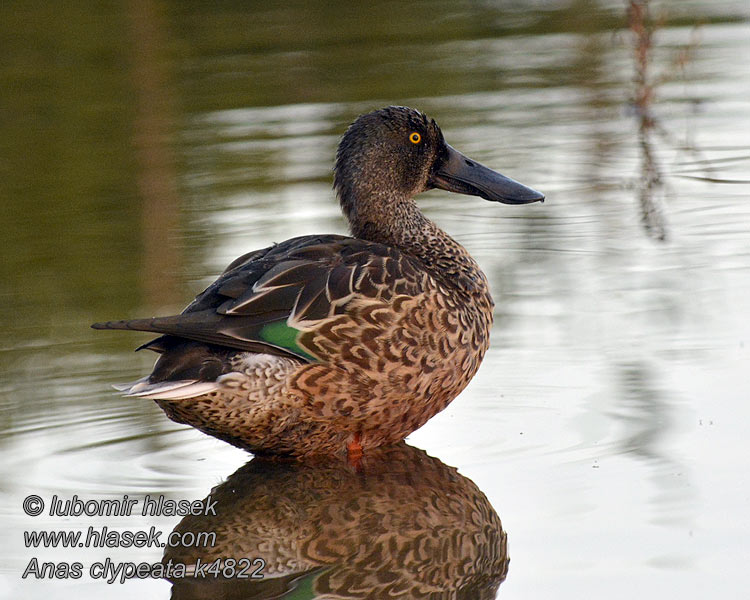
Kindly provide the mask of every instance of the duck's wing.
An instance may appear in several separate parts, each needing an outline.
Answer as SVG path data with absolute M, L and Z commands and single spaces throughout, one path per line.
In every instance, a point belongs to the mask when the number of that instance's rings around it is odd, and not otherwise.
M 127 329 L 165 334 L 233 349 L 293 356 L 308 362 L 322 360 L 311 337 L 303 335 L 317 328 L 325 320 L 347 314 L 353 305 L 361 312 L 362 303 L 384 304 L 399 294 L 415 295 L 423 291 L 424 276 L 414 259 L 391 247 L 346 236 L 326 235 L 298 237 L 245 255 L 234 261 L 220 277 L 198 296 L 180 315 L 99 323 L 92 325 L 97 329 Z M 159 352 L 163 343 L 159 338 L 143 346 Z

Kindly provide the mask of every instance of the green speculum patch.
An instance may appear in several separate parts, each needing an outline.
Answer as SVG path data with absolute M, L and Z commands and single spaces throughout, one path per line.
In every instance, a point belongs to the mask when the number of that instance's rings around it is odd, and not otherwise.
M 316 357 L 313 356 L 304 350 L 297 342 L 300 331 L 288 325 L 286 321 L 276 321 L 264 325 L 259 334 L 260 339 L 274 346 L 285 349 L 306 360 L 313 361 L 317 361 Z

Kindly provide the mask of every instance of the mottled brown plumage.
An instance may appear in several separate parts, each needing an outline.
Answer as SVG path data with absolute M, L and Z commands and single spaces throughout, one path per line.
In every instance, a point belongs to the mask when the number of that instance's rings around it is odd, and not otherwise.
M 370 451 L 357 471 L 343 461 L 269 461 L 256 458 L 211 491 L 206 503 L 215 502 L 215 515 L 186 516 L 175 528 L 175 539 L 196 539 L 185 533 L 215 532 L 214 545 L 166 548 L 162 562 L 192 566 L 234 559 L 263 560 L 250 566 L 245 575 L 259 569 L 260 580 L 187 576 L 173 580 L 172 598 L 299 598 L 379 600 L 386 598 L 476 600 L 493 598 L 508 569 L 507 539 L 498 515 L 474 482 L 421 451 L 403 443 Z
M 97 328 L 144 330 L 166 334 L 142 346 L 161 353 L 151 376 L 122 388 L 128 395 L 154 398 L 171 418 L 256 453 L 300 456 L 342 452 L 356 440 L 364 450 L 399 441 L 448 405 L 474 376 L 488 347 L 493 305 L 485 276 L 464 248 L 422 214 L 412 197 L 432 186 L 512 204 L 542 200 L 544 196 L 465 157 L 446 144 L 437 124 L 415 109 L 390 107 L 359 117 L 346 132 L 337 152 L 334 184 L 354 237 L 328 235 L 299 237 L 240 257 L 179 316 L 100 323 Z

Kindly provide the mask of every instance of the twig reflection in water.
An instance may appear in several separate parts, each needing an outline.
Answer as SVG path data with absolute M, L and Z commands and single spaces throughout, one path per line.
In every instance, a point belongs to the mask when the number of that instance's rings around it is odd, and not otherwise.
M 355 599 L 398 598 L 427 599 L 494 598 L 508 570 L 507 539 L 498 516 L 478 486 L 452 468 L 414 448 L 402 443 L 367 453 L 358 469 L 338 460 L 302 463 L 253 459 L 210 493 L 216 502 L 216 517 L 187 516 L 175 527 L 177 533 L 215 531 L 217 544 L 210 548 L 167 548 L 163 559 L 190 565 L 210 563 L 218 558 L 262 558 L 262 580 L 182 577 L 173 581 L 172 598 L 320 598 Z
M 670 135 L 659 124 L 651 109 L 657 87 L 671 79 L 677 71 L 682 70 L 689 61 L 698 41 L 695 35 L 688 45 L 682 47 L 667 69 L 661 76 L 654 78 L 649 74 L 649 67 L 652 60 L 653 37 L 660 24 L 653 19 L 650 11 L 649 0 L 628 0 L 628 25 L 634 37 L 634 83 L 633 104 L 638 120 L 638 139 L 641 158 L 641 166 L 638 190 L 642 222 L 647 235 L 660 241 L 666 241 L 668 228 L 664 212 L 665 187 L 661 167 L 654 154 L 651 134 L 655 131 L 665 139 Z

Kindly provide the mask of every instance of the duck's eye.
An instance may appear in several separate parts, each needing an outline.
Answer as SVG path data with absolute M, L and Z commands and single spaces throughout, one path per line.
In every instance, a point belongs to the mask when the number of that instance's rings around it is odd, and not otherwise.
M 409 137 L 409 139 L 413 144 L 417 144 L 422 140 L 421 135 L 417 132 L 412 132 Z

